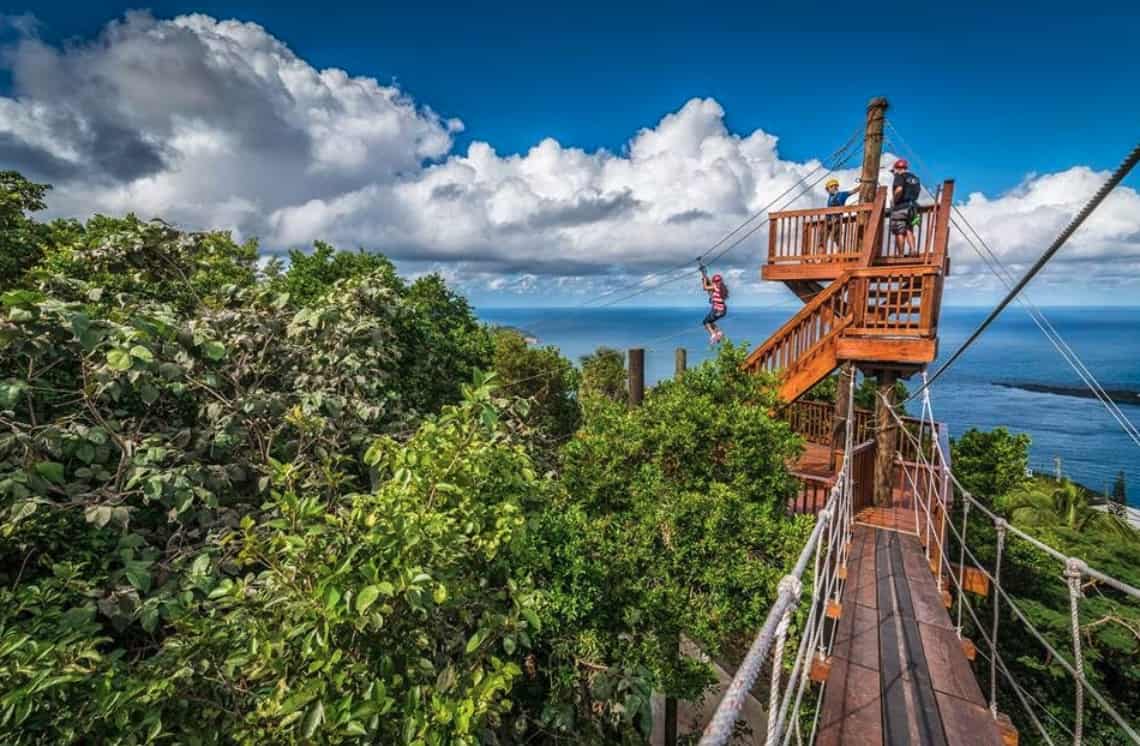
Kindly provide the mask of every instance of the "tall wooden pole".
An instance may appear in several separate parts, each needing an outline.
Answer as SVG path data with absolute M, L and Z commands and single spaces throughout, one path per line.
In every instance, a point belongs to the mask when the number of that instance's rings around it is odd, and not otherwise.
M 865 126 L 864 151 L 860 183 L 859 199 L 861 203 L 873 203 L 876 193 L 881 161 L 885 115 L 888 105 L 887 99 L 877 96 L 868 103 Z M 848 410 L 849 389 L 854 383 L 855 364 L 847 362 L 840 366 L 836 397 L 835 414 L 832 433 L 832 453 L 831 464 L 833 469 L 837 468 L 840 454 L 845 449 L 846 421 L 851 414 Z M 861 225 L 861 230 L 868 230 L 867 225 Z
M 675 377 L 679 377 L 687 370 L 687 350 L 682 347 L 675 348 Z
M 874 480 L 874 504 L 879 507 L 891 506 L 893 475 L 898 434 L 897 425 L 890 409 L 895 405 L 894 388 L 899 375 L 894 370 L 879 370 L 876 379 L 876 450 Z
M 869 203 L 874 201 L 878 183 L 881 161 L 885 116 L 888 105 L 886 98 L 877 96 L 868 103 L 866 118 L 863 159 L 860 181 L 860 203 Z

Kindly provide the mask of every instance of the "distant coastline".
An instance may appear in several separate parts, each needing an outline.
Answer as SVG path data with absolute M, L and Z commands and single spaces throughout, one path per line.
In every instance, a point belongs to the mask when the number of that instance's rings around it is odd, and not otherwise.
M 1090 389 L 1083 387 L 1067 386 L 1022 382 L 1008 382 L 994 381 L 993 385 L 1006 388 L 1018 389 L 1038 393 L 1043 393 L 1080 398 L 1095 399 L 1096 397 Z M 1140 390 L 1128 389 L 1105 389 L 1104 391 L 1111 400 L 1117 403 L 1135 405 L 1140 406 Z

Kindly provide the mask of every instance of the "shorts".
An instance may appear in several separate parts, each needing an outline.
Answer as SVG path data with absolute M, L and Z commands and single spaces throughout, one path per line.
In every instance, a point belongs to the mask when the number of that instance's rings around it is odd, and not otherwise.
M 912 203 L 902 205 L 892 208 L 890 215 L 889 229 L 892 235 L 903 235 L 910 231 L 912 226 L 916 224 L 918 217 L 917 206 Z
M 710 310 L 702 322 L 704 324 L 713 324 L 717 321 L 725 316 L 727 312 L 726 308 L 718 311 L 710 308 Z

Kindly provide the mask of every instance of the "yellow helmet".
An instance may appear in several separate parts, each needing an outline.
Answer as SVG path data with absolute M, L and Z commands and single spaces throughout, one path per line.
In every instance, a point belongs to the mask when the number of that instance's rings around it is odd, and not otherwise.
M 838 187 L 840 183 L 837 179 L 832 178 L 828 180 L 825 184 L 825 188 L 830 188 L 833 186 Z

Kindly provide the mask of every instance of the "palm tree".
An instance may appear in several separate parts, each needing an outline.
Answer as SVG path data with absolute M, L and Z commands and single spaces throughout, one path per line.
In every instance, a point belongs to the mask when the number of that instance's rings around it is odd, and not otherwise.
M 1063 528 L 1079 532 L 1090 530 L 1103 530 L 1120 538 L 1137 541 L 1140 537 L 1127 523 L 1111 513 L 1100 510 L 1090 504 L 1086 490 L 1067 479 L 1051 486 L 1040 481 L 1032 481 L 1012 492 L 1006 500 L 1005 509 L 1010 521 L 1018 525 Z

